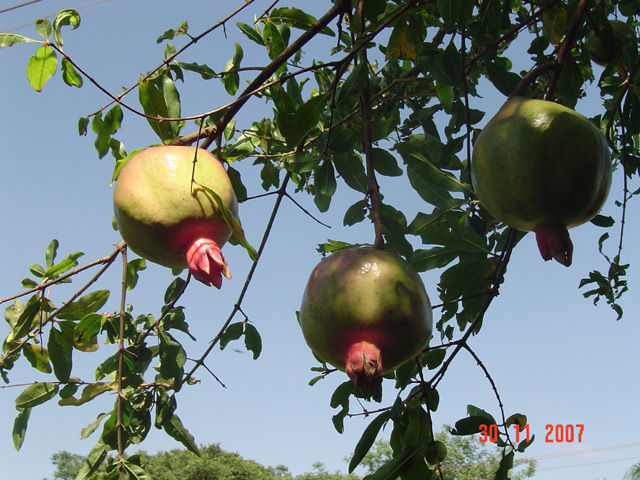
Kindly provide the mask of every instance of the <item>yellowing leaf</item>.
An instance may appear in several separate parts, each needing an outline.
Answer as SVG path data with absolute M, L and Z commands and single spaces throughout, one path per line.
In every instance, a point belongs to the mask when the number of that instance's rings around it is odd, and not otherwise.
M 385 56 L 387 60 L 398 59 L 402 59 L 413 60 L 417 58 L 416 46 L 411 36 L 408 25 L 404 23 L 399 23 L 393 30 L 389 39 Z

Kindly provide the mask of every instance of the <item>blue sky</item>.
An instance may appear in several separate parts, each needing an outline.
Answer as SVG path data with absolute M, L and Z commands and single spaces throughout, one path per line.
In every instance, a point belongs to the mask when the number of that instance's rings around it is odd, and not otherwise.
M 630 290 L 622 300 L 625 317 L 617 322 L 613 311 L 583 298 L 577 283 L 593 269 L 606 267 L 596 248 L 603 230 L 590 224 L 570 230 L 575 249 L 571 268 L 541 261 L 531 234 L 515 249 L 502 290 L 486 315 L 482 333 L 469 341 L 497 384 L 506 413 L 524 412 L 537 439 L 527 453 L 539 459 L 536 480 L 585 479 L 619 479 L 640 454 L 637 374 L 640 306 L 636 300 L 639 232 L 636 203 L 629 204 L 623 263 L 631 263 L 628 279 Z M 344 435 L 336 433 L 331 422 L 330 394 L 346 377 L 337 373 L 309 388 L 314 360 L 302 338 L 295 317 L 308 274 L 319 259 L 315 246 L 329 238 L 355 242 L 372 241 L 373 228 L 365 223 L 346 229 L 341 226 L 345 209 L 360 197 L 343 185 L 327 214 L 318 213 L 311 198 L 303 195 L 296 199 L 332 229 L 317 223 L 285 200 L 242 309 L 263 335 L 263 354 L 255 362 L 239 342 L 211 355 L 208 365 L 226 386 L 199 370 L 201 383 L 182 392 L 178 413 L 199 443 L 220 442 L 222 447 L 267 465 L 285 464 L 296 474 L 310 470 L 314 461 L 322 461 L 330 470 L 347 468 L 343 458 L 349 455 L 369 420 L 357 416 L 346 421 Z M 111 228 L 112 208 L 109 184 L 113 164 L 110 156 L 98 160 L 91 136 L 77 136 L 77 120 L 107 103 L 106 97 L 87 82 L 79 91 L 63 84 L 58 73 L 39 94 L 28 86 L 24 72 L 33 44 L 0 50 L 0 203 L 3 207 L 3 230 L 0 240 L 0 298 L 17 292 L 30 264 L 42 262 L 44 250 L 52 238 L 60 240 L 59 256 L 81 249 L 84 263 L 107 254 L 120 237 Z M 118 92 L 161 61 L 163 48 L 154 42 L 158 35 L 188 19 L 191 33 L 200 33 L 243 2 L 219 2 L 223 7 L 212 9 L 211 2 L 193 0 L 176 9 L 174 2 L 159 0 L 109 0 L 81 9 L 82 23 L 78 30 L 64 32 L 66 52 L 111 92 Z M 15 398 L 22 388 L 0 388 L 0 405 L 5 412 L 0 421 L 0 463 L 5 477 L 38 480 L 51 475 L 50 455 L 61 449 L 87 454 L 96 439 L 79 440 L 80 430 L 102 412 L 109 411 L 114 398 L 106 396 L 77 409 L 45 404 L 33 410 L 23 450 L 15 451 L 11 439 Z M 198 342 L 183 338 L 190 357 L 199 357 L 233 307 L 251 263 L 242 248 L 227 245 L 224 252 L 235 276 L 220 291 L 193 284 L 182 300 L 190 327 Z M 440 407 L 433 417 L 437 427 L 465 416 L 468 402 L 498 415 L 498 404 L 485 376 L 472 358 L 460 353 L 439 387 Z M 240 38 L 233 22 L 227 26 L 227 39 L 220 29 L 188 51 L 182 60 L 209 64 L 215 70 L 221 70 Z M 150 265 L 128 299 L 138 313 L 156 313 L 171 276 L 168 270 Z M 187 88 L 181 88 L 183 114 L 190 115 L 214 108 L 231 100 L 218 83 L 189 76 Z M 0 32 L 81 3 L 44 0 L 27 7 L 0 14 Z M 410 220 L 419 211 L 430 211 L 401 178 L 380 178 L 386 201 L 404 210 Z M 257 247 L 275 199 L 268 197 L 241 204 L 240 213 L 249 240 Z M 118 137 L 131 150 L 158 142 L 145 120 L 127 114 Z M 582 443 L 548 443 L 544 441 L 546 424 L 585 424 Z M 93 355 L 75 356 L 74 375 L 91 377 L 95 364 L 113 352 L 106 345 Z M 180 446 L 162 432 L 153 431 L 141 447 L 151 452 Z M 238 164 L 251 196 L 263 192 L 250 160 Z M 265 106 L 258 100 L 251 100 L 238 117 L 239 126 L 265 115 Z M 621 177 L 618 171 L 603 213 L 620 218 L 613 201 L 620 199 Z M 30 369 L 17 367 L 9 376 L 14 385 L 43 379 Z M 601 108 L 597 90 L 590 89 L 591 98 L 579 104 L 578 111 L 594 116 Z M 265 62 L 265 54 L 244 40 L 245 66 Z M 306 49 L 306 58 L 326 58 L 329 45 L 324 39 Z M 118 290 L 120 271 L 114 266 L 97 287 Z M 489 89 L 478 108 L 496 110 L 503 98 Z M 438 303 L 435 272 L 421 275 L 433 302 Z M 272 2 L 258 1 L 239 19 L 248 23 Z M 304 0 L 295 5 L 318 13 L 331 2 Z M 389 382 L 383 404 L 391 404 L 395 392 Z M 33 25 L 15 31 L 34 37 Z M 53 291 L 60 302 L 69 288 Z M 118 309 L 115 292 L 108 309 Z M 617 242 L 616 232 L 612 232 L 609 249 Z

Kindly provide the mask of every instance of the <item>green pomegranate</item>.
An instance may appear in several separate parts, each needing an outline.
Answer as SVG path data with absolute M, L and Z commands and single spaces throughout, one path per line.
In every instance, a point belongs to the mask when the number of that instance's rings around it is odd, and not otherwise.
M 119 174 L 113 194 L 116 223 L 124 240 L 133 251 L 151 261 L 170 268 L 188 268 L 194 277 L 207 285 L 221 286 L 222 275 L 231 279 L 231 273 L 220 249 L 230 236 L 230 230 L 223 218 L 215 198 L 200 185 L 205 186 L 216 193 L 224 206 L 237 216 L 237 201 L 226 171 L 218 159 L 206 150 L 182 146 L 158 146 L 146 149 L 131 158 Z
M 611 28 L 603 29 L 600 33 L 592 32 L 587 39 L 586 44 L 590 57 L 594 62 L 602 66 L 606 66 L 620 56 L 625 45 L 633 40 L 635 36 L 633 27 L 624 22 L 615 19 L 608 22 Z
M 606 139 L 590 121 L 573 110 L 553 102 L 513 97 L 507 101 L 481 132 L 474 145 L 471 170 L 472 180 L 478 199 L 491 214 L 515 229 L 535 232 L 540 253 L 545 260 L 553 258 L 565 266 L 571 265 L 573 248 L 567 229 L 585 223 L 596 215 L 606 199 L 611 184 L 612 166 Z
M 430 302 L 421 279 L 412 266 L 397 254 L 367 247 L 342 250 L 322 260 L 312 271 L 304 292 L 299 317 L 299 322 L 306 342 L 318 358 L 346 372 L 363 393 L 369 393 L 381 375 L 391 371 L 418 354 L 428 345 L 432 331 L 432 312 Z

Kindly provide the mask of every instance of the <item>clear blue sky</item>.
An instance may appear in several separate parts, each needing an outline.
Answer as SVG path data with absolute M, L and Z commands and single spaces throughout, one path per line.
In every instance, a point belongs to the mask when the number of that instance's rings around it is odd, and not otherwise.
M 637 373 L 640 305 L 637 300 L 639 255 L 634 249 L 640 240 L 635 202 L 629 206 L 623 262 L 632 264 L 628 278 L 630 291 L 622 301 L 626 316 L 619 323 L 606 305 L 594 307 L 576 288 L 591 269 L 606 267 L 595 246 L 603 230 L 589 224 L 570 231 L 575 247 L 573 266 L 567 268 L 540 260 L 531 234 L 516 247 L 502 291 L 487 313 L 481 334 L 469 342 L 492 374 L 508 414 L 524 412 L 537 439 L 527 454 L 539 459 L 536 480 L 585 479 L 621 479 L 626 469 L 640 457 Z M 358 418 L 345 421 L 345 434 L 336 434 L 331 422 L 330 394 L 346 377 L 336 373 L 312 387 L 307 386 L 315 361 L 303 341 L 295 317 L 307 276 L 319 259 L 314 247 L 328 238 L 357 242 L 372 241 L 372 226 L 363 223 L 347 230 L 341 227 L 344 210 L 360 197 L 345 186 L 334 200 L 328 214 L 318 214 L 310 196 L 297 199 L 332 229 L 323 228 L 286 200 L 242 308 L 262 334 L 264 349 L 259 361 L 253 361 L 240 342 L 214 351 L 207 364 L 226 385 L 225 389 L 202 370 L 198 372 L 202 382 L 181 392 L 178 414 L 199 443 L 221 442 L 222 447 L 267 465 L 285 464 L 296 474 L 310 470 L 314 461 L 323 461 L 329 470 L 347 468 L 343 460 L 351 452 L 368 421 Z M 109 181 L 113 163 L 110 156 L 98 160 L 93 145 L 94 136 L 77 137 L 77 120 L 107 103 L 106 97 L 87 82 L 81 90 L 69 88 L 56 75 L 39 94 L 30 89 L 23 72 L 34 46 L 25 44 L 0 51 L 0 203 L 3 207 L 0 266 L 0 298 L 19 291 L 29 264 L 42 262 L 45 247 L 53 237 L 61 241 L 60 256 L 81 249 L 85 262 L 109 253 L 120 237 L 111 228 L 112 208 Z M 65 30 L 65 51 L 113 93 L 135 82 L 139 75 L 161 62 L 163 48 L 154 41 L 163 31 L 188 20 L 191 33 L 198 34 L 243 2 L 182 1 L 179 9 L 167 0 L 109 0 L 81 9 L 82 23 L 78 31 Z M 53 403 L 34 408 L 23 449 L 15 453 L 10 437 L 19 387 L 0 389 L 0 465 L 4 477 L 38 480 L 51 475 L 50 455 L 62 449 L 87 454 L 96 439 L 79 440 L 80 430 L 102 412 L 109 411 L 114 398 L 106 396 L 79 408 L 59 407 Z M 242 248 L 227 246 L 224 251 L 235 277 L 219 291 L 193 284 L 182 300 L 196 343 L 184 338 L 190 358 L 199 357 L 234 305 L 250 264 Z M 472 359 L 460 353 L 440 386 L 440 407 L 433 417 L 437 427 L 464 417 L 467 402 L 499 415 L 498 405 L 486 377 Z M 219 72 L 231 54 L 234 41 L 240 38 L 232 21 L 225 34 L 219 30 L 188 51 L 181 60 L 206 63 Z M 129 298 L 137 313 L 157 312 L 171 272 L 150 265 Z M 189 88 L 181 88 L 184 115 L 197 114 L 230 101 L 217 81 L 206 82 L 189 75 Z M 0 31 L 10 30 L 67 7 L 79 7 L 82 3 L 43 0 L 28 7 L 0 14 Z M 385 198 L 412 218 L 419 211 L 431 211 L 401 179 L 380 179 Z M 241 205 L 241 217 L 250 241 L 257 247 L 274 199 L 268 197 Z M 130 151 L 157 141 L 146 122 L 127 113 L 119 137 Z M 583 443 L 545 443 L 545 424 L 585 424 Z M 113 351 L 104 346 L 93 355 L 75 355 L 74 375 L 91 377 L 94 366 Z M 141 447 L 152 452 L 181 446 L 161 432 L 153 431 Z M 256 171 L 248 161 L 238 164 L 250 195 L 262 193 Z M 253 99 L 237 118 L 241 126 L 264 115 L 264 104 Z M 620 199 L 621 176 L 618 171 L 604 213 L 620 217 L 613 201 Z M 10 375 L 12 384 L 43 379 L 30 369 L 16 368 Z M 264 62 L 264 53 L 245 41 L 245 66 Z M 118 290 L 120 271 L 115 266 L 97 287 Z M 326 58 L 329 46 L 324 40 L 307 48 L 307 58 Z M 593 98 L 577 108 L 588 116 L 600 111 L 597 91 L 590 89 Z M 499 94 L 487 90 L 484 102 L 473 105 L 495 111 L 502 100 Z M 248 23 L 272 1 L 258 1 L 240 19 Z M 319 13 L 331 2 L 304 0 L 294 4 Z M 436 274 L 422 275 L 432 300 L 437 303 Z M 383 404 L 391 404 L 395 390 L 388 384 Z M 28 36 L 36 35 L 32 25 L 15 31 Z M 115 311 L 118 301 L 115 293 L 107 307 Z M 53 293 L 59 302 L 68 288 Z M 3 9 L 15 3 L 4 0 Z

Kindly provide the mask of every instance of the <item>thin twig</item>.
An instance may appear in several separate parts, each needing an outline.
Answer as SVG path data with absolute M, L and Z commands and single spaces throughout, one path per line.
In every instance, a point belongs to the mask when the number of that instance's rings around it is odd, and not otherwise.
M 125 469 L 123 464 L 124 456 L 123 432 L 124 428 L 123 419 L 123 390 L 124 362 L 125 350 L 124 346 L 125 328 L 125 315 L 128 267 L 127 254 L 126 247 L 122 252 L 123 271 L 122 276 L 121 298 L 119 314 L 118 366 L 116 415 L 117 441 L 118 459 L 120 464 L 119 479 L 124 480 Z
M 184 377 L 184 382 L 188 381 L 199 367 L 203 365 L 206 358 L 217 344 L 220 340 L 226 329 L 231 322 L 235 315 L 240 309 L 241 304 L 247 291 L 254 274 L 272 228 L 283 197 L 284 197 L 290 177 L 290 172 L 287 172 L 280 188 L 269 220 L 258 249 L 258 254 L 250 269 L 238 298 L 231 312 L 215 337 L 214 337 L 205 351 L 199 359 L 195 361 L 195 365 Z

